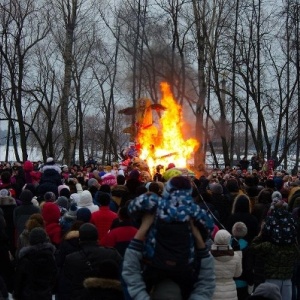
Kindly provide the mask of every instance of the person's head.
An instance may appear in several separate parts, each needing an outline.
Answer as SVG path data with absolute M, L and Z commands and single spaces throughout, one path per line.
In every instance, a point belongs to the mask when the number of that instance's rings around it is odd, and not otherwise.
M 242 212 L 246 213 L 244 212 L 250 213 L 250 200 L 248 196 L 244 194 L 239 194 L 241 195 L 236 196 L 234 200 L 232 209 L 232 213 Z
M 88 184 L 88 188 L 96 187 L 94 188 L 99 189 L 100 185 L 97 179 L 95 178 L 90 178 L 88 181 L 87 186 Z
M 267 188 L 263 188 L 265 189 L 262 189 L 259 193 L 257 197 L 257 203 L 268 204 L 270 204 L 272 201 L 272 196 L 271 198 L 273 191 L 274 190 Z
M 31 203 L 31 201 L 34 196 L 32 192 L 30 190 L 24 189 L 21 193 L 19 197 L 20 201 L 21 199 L 22 204 L 27 204 Z
M 246 226 L 245 223 L 241 222 L 237 222 L 233 225 L 232 230 L 232 235 L 236 238 L 242 238 L 246 236 L 248 231 Z
M 214 244 L 219 245 L 226 245 L 226 246 L 230 245 L 231 239 L 231 235 L 227 230 L 221 229 L 219 230 L 218 230 L 214 238 Z
M 124 175 L 118 175 L 116 179 L 117 179 L 117 184 L 120 185 L 124 185 L 126 181 L 126 179 Z
M 48 237 L 47 236 L 46 231 L 41 227 L 35 227 L 30 231 L 29 238 L 29 244 L 32 246 L 45 243 L 49 241 Z
M 99 191 L 110 194 L 111 193 L 111 189 L 110 185 L 106 184 L 102 184 L 99 189 Z
M 167 197 L 174 192 L 179 190 L 184 191 L 186 191 L 190 196 L 192 192 L 192 187 L 191 182 L 189 178 L 185 176 L 176 176 L 174 177 L 173 177 L 167 181 L 164 187 L 163 194 L 164 197 Z
M 80 242 L 97 242 L 98 238 L 98 231 L 94 224 L 89 223 L 85 223 L 81 225 L 79 229 L 79 238 Z
M 101 207 L 104 206 L 109 206 L 111 200 L 111 196 L 107 193 L 100 193 L 96 196 L 98 196 L 97 199 L 97 203 L 99 203 Z
M 11 173 L 8 171 L 3 171 L 0 176 L 1 176 L 1 180 L 3 184 L 9 184 L 11 180 Z
M 85 223 L 89 222 L 91 218 L 91 212 L 88 208 L 84 207 L 80 208 L 79 208 L 76 213 L 77 219 L 77 221 L 81 221 Z
M 39 213 L 35 213 L 30 216 L 25 225 L 25 227 L 29 232 L 34 228 L 39 227 L 44 228 L 45 226 L 45 222 L 41 214 Z
M 50 192 L 46 192 L 44 195 L 44 200 L 47 202 L 55 202 L 56 200 L 56 196 L 53 192 L 49 191 Z

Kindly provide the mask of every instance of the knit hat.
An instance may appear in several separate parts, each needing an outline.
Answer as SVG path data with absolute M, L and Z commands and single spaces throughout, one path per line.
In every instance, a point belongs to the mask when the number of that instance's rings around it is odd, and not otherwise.
M 245 223 L 241 222 L 237 222 L 233 225 L 232 230 L 232 235 L 237 238 L 241 237 L 241 238 L 246 236 L 246 235 L 248 231 L 247 226 L 246 227 Z
M 86 223 L 82 225 L 81 226 L 79 229 L 79 237 L 80 241 L 97 241 L 98 239 L 98 231 L 94 224 L 88 223 Z
M 266 283 L 262 283 L 259 285 L 257 287 L 250 297 L 248 298 L 251 299 L 261 299 L 276 300 L 280 300 L 282 299 L 280 291 L 278 286 L 272 283 L 264 282 Z
M 19 198 L 22 202 L 23 204 L 27 204 L 31 203 L 31 201 L 34 196 L 32 192 L 30 190 L 24 189 L 21 193 L 19 197 Z
M 55 202 L 58 206 L 67 210 L 68 210 L 69 206 L 69 202 L 67 198 L 63 196 L 60 196 Z
M 83 208 L 78 209 L 76 213 L 77 217 L 78 222 L 79 221 L 83 221 L 85 223 L 89 222 L 91 218 L 91 211 L 87 208 L 83 207 Z
M 209 186 L 209 188 L 213 194 L 223 194 L 223 188 L 221 184 L 217 183 L 211 183 Z
M 47 242 L 48 240 L 47 235 L 44 229 L 40 227 L 37 227 L 32 229 L 29 235 L 29 241 L 30 245 L 35 245 Z
M 231 241 L 231 236 L 229 232 L 227 230 L 221 229 L 216 234 L 214 239 L 214 243 L 217 245 L 229 245 Z
M 182 300 L 181 291 L 179 286 L 173 281 L 169 279 L 165 279 L 155 285 L 151 293 L 151 299 L 156 300 L 168 299 L 177 300 Z
M 44 200 L 47 202 L 55 202 L 56 200 L 56 195 L 52 192 L 46 192 L 44 195 Z

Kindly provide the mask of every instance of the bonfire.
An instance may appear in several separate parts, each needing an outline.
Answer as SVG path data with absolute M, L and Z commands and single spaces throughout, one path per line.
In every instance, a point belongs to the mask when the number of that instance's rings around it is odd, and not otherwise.
M 192 138 L 185 140 L 183 136 L 183 129 L 185 125 L 182 113 L 182 107 L 177 103 L 172 94 L 169 84 L 163 81 L 161 84 L 162 97 L 160 105 L 166 109 L 160 111 L 161 117 L 157 120 L 158 124 L 152 124 L 145 126 L 139 126 L 136 139 L 141 148 L 140 151 L 140 158 L 146 160 L 152 174 L 154 171 L 156 166 L 161 165 L 165 168 L 171 163 L 175 164 L 176 168 L 187 169 L 187 163 L 199 146 L 199 142 Z

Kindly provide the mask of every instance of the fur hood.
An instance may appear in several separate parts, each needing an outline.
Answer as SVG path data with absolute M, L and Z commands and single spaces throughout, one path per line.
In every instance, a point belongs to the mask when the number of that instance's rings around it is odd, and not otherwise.
M 77 230 L 72 230 L 68 232 L 67 232 L 64 238 L 66 240 L 74 239 L 75 238 L 79 238 L 79 231 Z
M 13 205 L 17 206 L 15 205 L 17 205 L 16 201 L 13 197 L 9 196 L 3 196 L 5 197 L 0 197 L 0 206 Z
M 90 289 L 96 288 L 99 289 L 111 289 L 115 290 L 122 291 L 121 281 L 114 279 L 103 278 L 93 277 L 89 277 L 84 280 L 83 284 L 85 288 Z

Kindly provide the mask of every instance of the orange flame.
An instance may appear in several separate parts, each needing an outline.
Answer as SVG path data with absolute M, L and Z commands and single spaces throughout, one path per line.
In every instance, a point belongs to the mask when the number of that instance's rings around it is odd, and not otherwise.
M 140 158 L 146 160 L 151 172 L 154 172 L 157 165 L 162 165 L 166 168 L 169 163 L 174 163 L 176 167 L 183 168 L 187 167 L 187 162 L 191 157 L 191 155 L 199 148 L 199 143 L 197 140 L 193 139 L 184 140 L 182 132 L 184 125 L 181 106 L 177 104 L 172 94 L 169 84 L 162 81 L 161 86 L 162 94 L 161 105 L 167 108 L 162 114 L 161 118 L 159 120 L 159 130 L 153 125 L 140 129 L 137 136 L 137 140 L 141 148 Z

